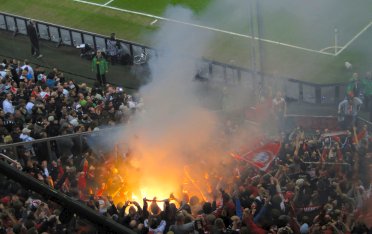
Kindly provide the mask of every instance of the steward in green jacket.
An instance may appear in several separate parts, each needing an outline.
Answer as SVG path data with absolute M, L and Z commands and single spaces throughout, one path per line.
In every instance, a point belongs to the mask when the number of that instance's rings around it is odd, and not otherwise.
M 102 52 L 99 50 L 98 50 L 95 57 L 93 58 L 92 63 L 92 71 L 96 73 L 96 78 L 100 85 L 106 85 L 106 79 L 105 75 L 108 71 L 108 64 L 107 60 L 103 57 Z

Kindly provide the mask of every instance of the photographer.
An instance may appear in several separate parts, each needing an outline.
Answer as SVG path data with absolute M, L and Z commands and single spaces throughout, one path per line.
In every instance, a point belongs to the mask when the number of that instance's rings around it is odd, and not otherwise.
M 346 130 L 356 126 L 356 121 L 358 113 L 360 108 L 363 103 L 361 99 L 358 97 L 353 96 L 349 96 L 344 100 L 339 103 L 338 108 L 339 121 L 342 129 Z
M 111 65 L 118 63 L 120 52 L 121 47 L 120 42 L 116 40 L 115 33 L 111 33 L 111 35 L 109 39 L 107 41 L 107 45 L 106 43 L 107 49 L 107 55 L 109 56 L 109 60 L 111 63 Z
M 118 110 L 121 104 L 122 105 L 124 103 L 127 95 L 124 93 L 122 88 L 118 87 L 116 90 L 116 92 L 112 94 L 112 102 L 115 109 L 116 110 Z

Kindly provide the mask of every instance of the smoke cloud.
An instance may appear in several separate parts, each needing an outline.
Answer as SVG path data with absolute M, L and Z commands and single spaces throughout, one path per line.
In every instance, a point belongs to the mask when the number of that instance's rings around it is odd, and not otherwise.
M 121 137 L 122 141 L 128 143 L 131 153 L 123 169 L 126 173 L 128 184 L 132 184 L 132 192 L 137 196 L 146 196 L 151 199 L 154 195 L 161 199 L 168 198 L 170 193 L 178 194 L 182 191 L 199 190 L 193 186 L 185 187 L 185 184 L 190 184 L 194 179 L 199 181 L 205 171 L 209 171 L 212 162 L 219 163 L 222 150 L 218 146 L 218 117 L 212 112 L 202 106 L 197 93 L 199 83 L 192 80 L 196 73 L 195 58 L 202 57 L 203 51 L 212 36 L 210 32 L 188 27 L 181 27 L 176 24 L 164 23 L 154 37 L 155 47 L 160 53 L 160 57 L 153 57 L 149 62 L 152 78 L 152 82 L 140 90 L 140 95 L 144 98 L 145 111 L 133 117 L 131 122 L 125 128 Z M 179 19 L 190 22 L 193 16 L 190 10 L 179 7 L 175 7 L 166 10 L 166 17 Z M 204 192 L 198 191 L 196 195 L 203 196 Z

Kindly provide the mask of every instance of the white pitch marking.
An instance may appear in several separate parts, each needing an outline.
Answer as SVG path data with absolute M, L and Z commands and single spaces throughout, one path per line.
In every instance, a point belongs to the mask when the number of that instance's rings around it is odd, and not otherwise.
M 342 47 L 342 49 L 337 52 L 336 55 L 337 56 L 342 52 L 362 34 L 372 25 L 372 21 L 366 26 L 357 34 L 348 42 Z
M 331 47 L 327 47 L 320 50 L 322 52 L 326 51 L 327 50 L 333 49 L 336 47 L 332 46 L 329 46 Z M 341 49 L 343 47 L 341 46 L 337 46 L 337 49 Z
M 151 25 L 155 24 L 158 20 L 159 19 L 156 19 L 149 24 Z
M 289 44 L 266 39 L 259 38 L 257 37 L 253 37 L 249 35 L 237 33 L 233 32 L 205 26 L 181 21 L 158 16 L 149 14 L 146 13 L 133 11 L 115 7 L 100 4 L 82 0 L 73 0 L 73 1 L 96 6 L 102 7 L 127 13 L 140 15 L 148 17 L 175 23 L 177 23 L 185 25 L 209 30 L 213 31 L 227 34 L 251 39 L 258 40 L 272 44 L 280 45 L 291 48 L 299 49 L 305 51 L 327 55 L 335 56 L 335 54 L 307 48 L 302 47 Z
M 113 2 L 115 0 L 111 0 L 109 1 L 102 5 L 105 6 L 106 6 Z

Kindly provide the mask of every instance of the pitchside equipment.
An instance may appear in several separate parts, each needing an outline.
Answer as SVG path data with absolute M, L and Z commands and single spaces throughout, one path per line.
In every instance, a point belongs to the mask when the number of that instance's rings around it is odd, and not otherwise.
M 144 48 L 141 54 L 137 55 L 135 55 L 133 59 L 133 63 L 137 65 L 141 65 L 146 64 L 149 58 L 149 55 L 145 48 Z

